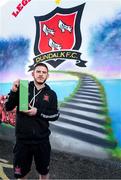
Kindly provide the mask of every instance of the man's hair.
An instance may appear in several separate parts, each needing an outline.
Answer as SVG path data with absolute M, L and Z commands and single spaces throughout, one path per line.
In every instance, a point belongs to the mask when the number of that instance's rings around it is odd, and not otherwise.
M 45 67 L 47 70 L 48 72 L 49 70 L 46 64 L 42 63 L 39 63 L 35 65 L 33 69 L 34 70 L 37 68 L 35 67 L 41 66 Z

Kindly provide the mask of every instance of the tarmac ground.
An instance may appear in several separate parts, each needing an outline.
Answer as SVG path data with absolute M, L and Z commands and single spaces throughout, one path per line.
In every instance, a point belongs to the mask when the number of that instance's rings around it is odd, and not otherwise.
M 108 159 L 99 159 L 81 156 L 70 154 L 63 152 L 56 151 L 52 151 L 51 155 L 50 170 L 50 179 L 121 179 L 121 161 Z M 12 164 L 13 152 L 12 154 L 13 146 L 14 145 L 12 142 L 4 140 L 0 140 L 0 179 L 14 179 L 13 175 Z M 37 179 L 38 176 L 33 163 L 31 171 L 28 177 L 28 179 Z

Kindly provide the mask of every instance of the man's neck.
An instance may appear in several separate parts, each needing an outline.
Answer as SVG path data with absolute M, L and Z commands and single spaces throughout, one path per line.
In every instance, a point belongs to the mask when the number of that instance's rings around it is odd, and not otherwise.
M 45 87 L 45 86 L 44 82 L 43 84 L 38 84 L 38 83 L 34 81 L 34 84 L 37 89 L 38 90 L 39 90 Z

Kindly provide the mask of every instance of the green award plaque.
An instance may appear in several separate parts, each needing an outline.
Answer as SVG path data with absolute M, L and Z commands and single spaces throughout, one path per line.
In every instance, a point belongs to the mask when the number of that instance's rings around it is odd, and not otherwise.
M 20 80 L 20 85 L 19 100 L 19 110 L 22 111 L 28 110 L 28 80 Z

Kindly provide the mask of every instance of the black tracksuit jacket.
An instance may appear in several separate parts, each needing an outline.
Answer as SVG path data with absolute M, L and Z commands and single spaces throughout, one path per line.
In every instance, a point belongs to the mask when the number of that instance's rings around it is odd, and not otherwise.
M 27 144 L 31 143 L 35 144 L 40 142 L 45 139 L 48 139 L 50 134 L 49 125 L 49 121 L 53 121 L 57 120 L 59 116 L 59 112 L 57 106 L 57 98 L 56 93 L 52 90 L 50 88 L 46 83 L 45 86 L 39 94 L 35 97 L 35 100 L 34 107 L 38 108 L 37 109 L 37 114 L 34 116 L 29 116 L 19 111 L 19 90 L 16 92 L 14 92 L 10 91 L 8 99 L 5 104 L 5 107 L 7 111 L 11 111 L 12 110 L 17 106 L 16 119 L 16 123 L 15 132 L 17 141 L 20 141 Z M 38 91 L 35 86 L 33 81 L 32 80 L 29 84 L 29 102 L 30 102 L 34 95 L 34 87 L 37 95 Z

